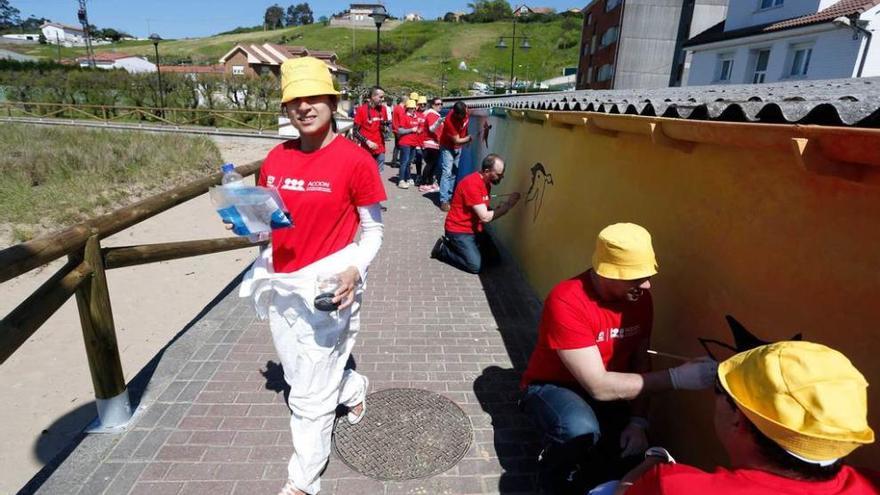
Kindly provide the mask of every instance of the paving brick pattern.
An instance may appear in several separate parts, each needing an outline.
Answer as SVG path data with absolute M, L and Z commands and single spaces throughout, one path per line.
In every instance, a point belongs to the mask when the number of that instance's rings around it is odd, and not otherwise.
M 378 482 L 350 470 L 334 455 L 322 479 L 323 494 L 410 494 L 533 493 L 537 435 L 516 406 L 518 379 L 532 345 L 540 305 L 509 260 L 491 267 L 481 276 L 466 274 L 427 257 L 442 228 L 443 215 L 430 199 L 413 188 L 401 191 L 390 181 L 385 183 L 389 196 L 384 245 L 370 271 L 361 332 L 353 354 L 358 371 L 369 375 L 372 391 L 397 387 L 410 387 L 434 391 L 456 402 L 470 418 L 475 438 L 465 457 L 452 469 L 431 478 L 402 482 Z M 233 290 L 165 351 L 147 394 L 147 407 L 132 429 L 122 435 L 87 437 L 37 493 L 122 494 L 276 494 L 286 477 L 286 465 L 292 450 L 282 374 L 266 322 L 257 320 L 249 301 L 241 300 Z M 386 181 L 397 169 L 385 169 Z

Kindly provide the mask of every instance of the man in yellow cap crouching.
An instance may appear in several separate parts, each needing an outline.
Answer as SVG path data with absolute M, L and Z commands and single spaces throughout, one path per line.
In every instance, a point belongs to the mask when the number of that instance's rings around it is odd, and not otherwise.
M 844 355 L 823 345 L 809 342 L 787 341 L 767 345 L 737 354 L 719 365 L 717 376 L 714 423 L 716 433 L 731 461 L 731 469 L 718 468 L 712 473 L 676 463 L 664 448 L 654 447 L 648 450 L 645 462 L 624 477 L 614 493 L 618 495 L 677 494 L 713 494 L 786 495 L 790 494 L 863 495 L 880 493 L 880 473 L 843 465 L 843 459 L 858 447 L 873 442 L 874 434 L 867 422 L 867 381 Z
M 539 459 L 539 482 L 545 492 L 555 494 L 584 493 L 584 489 L 609 479 L 618 479 L 639 461 L 647 446 L 646 393 L 672 389 L 702 389 L 712 387 L 717 363 L 710 360 L 691 361 L 673 369 L 651 372 L 647 353 L 652 326 L 653 310 L 649 281 L 658 271 L 649 231 L 632 223 L 619 223 L 607 227 L 599 233 L 591 268 L 582 274 L 560 283 L 550 292 L 544 304 L 537 343 L 521 382 L 524 394 L 520 405 L 543 433 L 544 448 Z

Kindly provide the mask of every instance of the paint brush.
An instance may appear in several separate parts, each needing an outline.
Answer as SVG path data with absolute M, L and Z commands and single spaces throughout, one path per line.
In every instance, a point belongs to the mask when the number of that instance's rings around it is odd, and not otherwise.
M 647 352 L 648 354 L 660 356 L 669 358 L 685 362 L 693 360 L 693 358 L 686 357 L 674 354 L 648 349 Z
M 511 192 L 513 193 L 497 194 L 492 194 L 491 193 L 490 198 L 497 198 L 511 196 L 517 192 Z

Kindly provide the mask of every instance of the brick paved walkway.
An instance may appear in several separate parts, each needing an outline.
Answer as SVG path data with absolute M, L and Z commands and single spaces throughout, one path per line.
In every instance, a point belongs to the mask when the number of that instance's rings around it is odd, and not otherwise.
M 378 482 L 353 472 L 334 455 L 324 476 L 322 493 L 353 494 L 532 493 L 536 438 L 526 419 L 516 410 L 517 381 L 532 345 L 539 303 L 508 261 L 490 268 L 481 276 L 466 274 L 427 257 L 442 228 L 443 214 L 416 189 L 400 190 L 387 181 L 386 241 L 371 269 L 359 341 L 353 353 L 358 370 L 370 376 L 372 391 L 395 387 L 411 387 L 435 391 L 455 401 L 468 415 L 475 431 L 472 449 L 453 469 L 433 478 L 403 482 Z M 155 368 L 144 373 L 150 379 L 143 398 L 146 408 L 132 429 L 121 435 L 87 435 L 37 491 L 42 494 L 275 494 L 283 482 L 291 447 L 283 379 L 266 322 L 257 321 L 249 301 L 239 300 L 235 287 L 157 356 Z M 385 169 L 386 180 L 397 169 Z

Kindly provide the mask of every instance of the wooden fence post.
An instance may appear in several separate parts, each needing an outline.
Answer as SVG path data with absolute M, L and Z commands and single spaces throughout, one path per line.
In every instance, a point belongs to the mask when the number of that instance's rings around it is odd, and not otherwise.
M 131 418 L 131 409 L 119 354 L 107 283 L 100 245 L 97 235 L 93 234 L 86 242 L 82 252 L 82 257 L 94 270 L 91 278 L 80 286 L 76 293 L 77 305 L 98 408 L 99 424 L 95 431 L 107 431 L 125 426 Z

